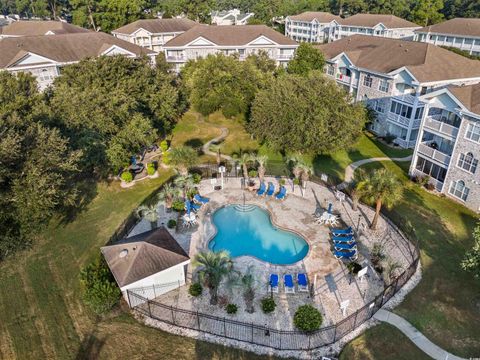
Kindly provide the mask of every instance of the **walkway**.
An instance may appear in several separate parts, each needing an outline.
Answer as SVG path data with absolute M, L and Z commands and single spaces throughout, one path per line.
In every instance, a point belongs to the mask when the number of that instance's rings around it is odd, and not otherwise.
M 386 322 L 396 327 L 403 333 L 419 348 L 435 360 L 467 360 L 451 354 L 437 346 L 429 340 L 406 320 L 399 316 L 393 313 L 383 309 L 380 309 L 373 317 L 380 321 Z
M 209 141 L 202 146 L 202 152 L 207 155 L 215 157 L 217 156 L 217 153 L 210 150 L 210 146 L 214 144 L 217 144 L 221 142 L 227 137 L 229 132 L 228 128 L 222 127 L 220 136 L 217 137 Z M 222 158 L 226 160 L 230 160 L 232 159 L 230 156 L 221 154 L 221 158 Z
M 402 162 L 407 161 L 411 161 L 412 157 L 411 155 L 406 157 L 400 158 L 380 157 L 364 159 L 355 162 L 348 165 L 346 169 L 345 168 L 345 173 L 344 182 L 339 185 L 339 188 L 344 188 L 353 180 L 355 171 L 357 168 L 368 163 L 374 162 L 385 161 L 397 161 Z

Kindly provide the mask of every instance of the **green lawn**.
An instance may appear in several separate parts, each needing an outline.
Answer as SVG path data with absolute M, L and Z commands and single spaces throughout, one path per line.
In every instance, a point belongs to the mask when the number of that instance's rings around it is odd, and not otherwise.
M 248 353 L 172 335 L 143 326 L 131 317 L 126 310 L 119 308 L 105 318 L 95 317 L 82 303 L 78 276 L 80 268 L 94 257 L 129 213 L 171 176 L 171 172 L 164 172 L 160 178 L 142 182 L 129 189 L 121 189 L 116 182 L 111 185 L 101 184 L 95 189 L 97 194 L 86 210 L 70 223 L 53 222 L 32 249 L 4 262 L 0 266 L 0 359 L 43 359 L 47 358 L 66 359 L 72 358 L 83 359 L 156 358 L 199 359 L 246 359 L 261 359 Z

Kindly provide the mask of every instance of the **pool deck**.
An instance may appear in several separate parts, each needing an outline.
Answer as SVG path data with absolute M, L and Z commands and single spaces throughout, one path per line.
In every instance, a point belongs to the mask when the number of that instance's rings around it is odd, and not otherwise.
M 252 192 L 241 189 L 240 179 L 229 179 L 225 181 L 223 190 L 214 190 L 209 180 L 202 181 L 199 187 L 200 195 L 209 197 L 211 201 L 198 212 L 199 225 L 192 228 L 181 228 L 171 233 L 192 258 L 199 252 L 207 250 L 209 241 L 214 235 L 216 231 L 210 217 L 216 209 L 229 204 L 253 204 L 270 211 L 272 222 L 277 226 L 298 233 L 308 241 L 310 247 L 309 252 L 303 260 L 291 265 L 274 265 L 249 256 L 234 257 L 234 268 L 244 274 L 250 267 L 256 280 L 255 313 L 249 314 L 244 309 L 243 290 L 241 286 L 224 283 L 220 288 L 219 293 L 225 303 L 234 303 L 240 308 L 236 315 L 227 315 L 224 309 L 209 304 L 209 296 L 207 292 L 199 298 L 193 298 L 188 295 L 188 286 L 184 286 L 160 296 L 157 300 L 166 304 L 219 316 L 226 316 L 241 321 L 254 323 L 284 330 L 293 329 L 293 315 L 299 306 L 307 303 L 316 306 L 324 316 L 323 326 L 335 323 L 344 318 L 340 306 L 341 301 L 349 300 L 348 315 L 372 300 L 383 289 L 384 281 L 371 267 L 369 251 L 377 241 L 384 244 L 387 255 L 404 268 L 410 263 L 413 246 L 396 233 L 384 219 L 380 219 L 377 230 L 372 232 L 368 227 L 370 221 L 373 217 L 373 210 L 361 205 L 355 213 L 348 202 L 339 202 L 330 190 L 317 184 L 309 183 L 303 196 L 298 185 L 293 192 L 293 184 L 287 184 L 287 198 L 281 202 L 273 198 L 258 197 Z M 333 257 L 328 227 L 315 222 L 314 213 L 323 212 L 328 206 L 329 201 L 333 204 L 333 213 L 341 216 L 340 228 L 348 226 L 359 227 L 360 231 L 357 239 L 360 255 L 356 262 L 369 267 L 367 277 L 362 281 L 349 275 L 344 263 Z M 273 314 L 264 315 L 259 304 L 262 298 L 268 295 L 268 277 L 270 273 L 294 275 L 301 272 L 307 274 L 310 282 L 314 284 L 315 296 L 311 297 L 309 293 L 286 294 L 281 280 L 279 294 L 274 294 L 278 307 Z M 148 230 L 146 222 L 142 220 L 130 235 Z M 190 264 L 188 270 L 188 279 L 195 278 L 195 271 Z M 158 223 L 164 223 L 175 214 L 165 214 Z M 266 178 L 265 181 L 272 181 L 278 190 L 278 179 Z

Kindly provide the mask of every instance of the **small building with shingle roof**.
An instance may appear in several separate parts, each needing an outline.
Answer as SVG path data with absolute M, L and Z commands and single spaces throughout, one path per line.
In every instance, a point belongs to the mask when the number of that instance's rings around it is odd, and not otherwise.
M 112 31 L 112 35 L 118 38 L 146 48 L 156 52 L 159 52 L 163 50 L 163 45 L 170 40 L 197 25 L 199 23 L 186 18 L 172 18 L 170 19 L 146 19 L 138 20 Z
M 113 275 L 125 298 L 128 302 L 127 290 L 133 290 L 145 298 L 152 299 L 175 288 L 185 284 L 186 274 L 186 267 L 191 259 L 164 226 L 158 228 L 124 239 L 118 243 L 100 248 L 102 253 Z
M 279 65 L 284 65 L 293 58 L 295 50 L 299 46 L 296 42 L 286 37 L 280 33 L 265 25 L 223 26 L 198 25 L 169 41 L 164 47 L 167 61 L 173 64 L 177 72 L 189 60 L 207 56 L 210 54 L 222 53 L 226 55 L 237 55 L 241 61 L 249 55 L 264 51 Z
M 480 18 L 454 18 L 441 23 L 428 26 L 415 31 L 415 40 L 432 44 L 439 46 L 452 47 L 465 51 L 471 55 L 480 56 Z
M 25 20 L 13 22 L 6 26 L 0 27 L 0 39 L 10 37 L 28 36 L 49 35 L 56 35 L 91 32 L 84 28 L 60 21 L 47 21 Z

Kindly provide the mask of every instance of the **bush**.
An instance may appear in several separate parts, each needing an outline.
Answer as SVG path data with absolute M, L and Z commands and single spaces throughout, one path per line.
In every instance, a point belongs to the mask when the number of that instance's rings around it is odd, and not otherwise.
M 293 181 L 294 185 L 300 185 L 300 179 L 298 178 L 294 178 Z
M 275 310 L 276 304 L 273 298 L 268 297 L 261 300 L 261 306 L 264 313 L 270 313 L 274 311 Z
M 302 305 L 296 310 L 294 317 L 294 323 L 297 328 L 303 331 L 307 332 L 311 332 L 319 329 L 322 323 L 322 316 L 318 309 L 310 305 Z
M 121 179 L 125 182 L 129 183 L 129 182 L 133 181 L 133 177 L 131 172 L 129 171 L 123 171 L 121 175 Z
M 396 138 L 396 136 L 391 134 L 387 134 L 384 138 L 386 143 L 388 144 L 392 144 L 393 142 Z
M 170 163 L 170 156 L 168 152 L 164 152 L 162 155 L 162 161 L 165 165 L 169 165 Z
M 199 184 L 201 181 L 202 177 L 201 175 L 197 173 L 193 173 L 192 175 L 192 179 L 194 184 Z
M 155 171 L 156 171 L 155 164 L 153 163 L 148 163 L 147 166 L 147 174 L 151 176 L 154 175 Z
M 189 288 L 189 294 L 192 296 L 197 297 L 201 295 L 203 291 L 203 289 L 200 283 L 192 283 Z
M 167 227 L 171 229 L 175 228 L 177 223 L 176 220 L 172 219 L 170 219 L 167 224 Z
M 435 189 L 436 187 L 434 186 L 436 185 L 430 182 L 426 184 L 425 187 L 430 191 L 436 190 Z
M 253 178 L 257 177 L 258 173 L 256 170 L 251 170 L 248 172 L 248 176 L 251 178 Z
M 358 274 L 358 273 L 362 268 L 362 267 L 359 263 L 355 262 L 351 262 L 347 264 L 347 268 L 349 272 L 349 273 L 354 274 Z
M 237 305 L 233 304 L 228 304 L 226 307 L 226 312 L 229 314 L 233 314 L 237 313 L 238 308 Z
M 282 179 L 279 180 L 279 184 L 282 186 L 284 186 L 286 184 L 286 180 L 282 178 Z
M 185 205 L 183 201 L 178 199 L 172 203 L 172 209 L 178 212 L 180 212 L 184 210 L 185 209 Z
M 95 260 L 84 268 L 80 273 L 80 280 L 83 290 L 83 300 L 96 314 L 104 314 L 117 304 L 121 296 L 121 292 L 116 283 L 113 276 L 110 271 L 106 262 L 102 256 L 98 256 Z
M 167 140 L 162 140 L 160 144 L 160 148 L 164 154 L 168 149 L 169 147 Z

